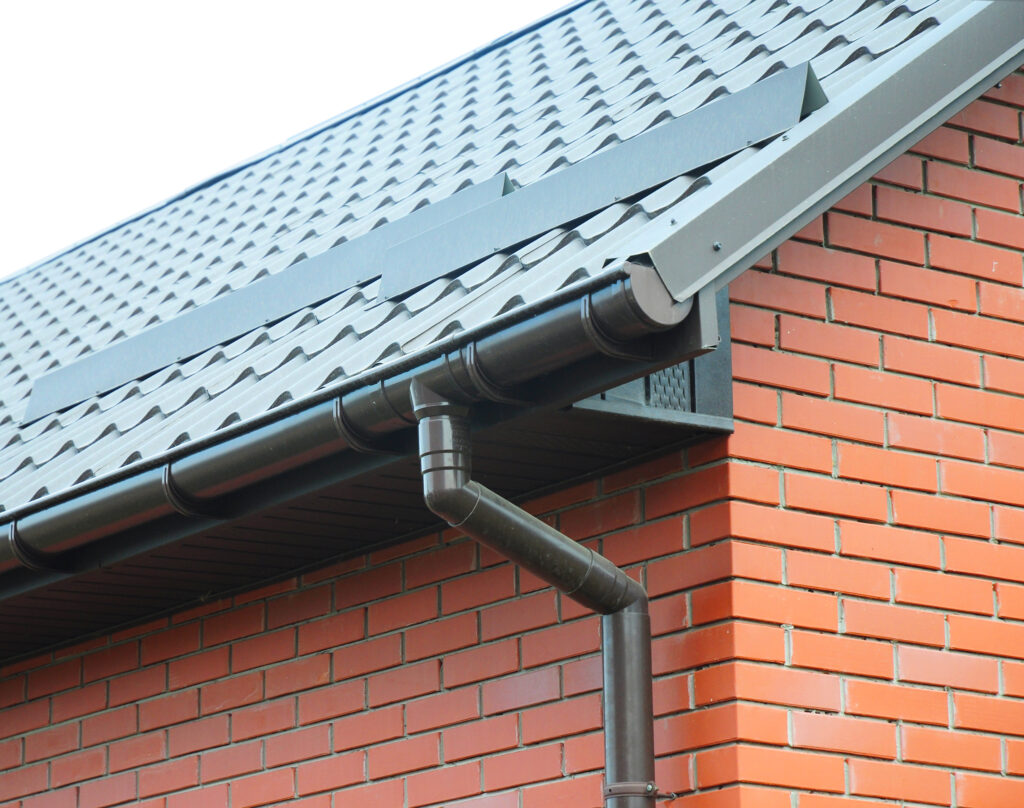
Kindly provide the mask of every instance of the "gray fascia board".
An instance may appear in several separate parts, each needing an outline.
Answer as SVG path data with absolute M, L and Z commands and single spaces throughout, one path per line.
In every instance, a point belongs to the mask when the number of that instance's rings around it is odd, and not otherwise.
M 388 243 L 405 240 L 511 192 L 511 182 L 503 173 L 417 210 L 313 257 L 114 344 L 36 379 L 22 423 L 27 423 L 137 379 L 278 320 L 379 275 Z
M 510 195 L 467 213 L 461 219 L 390 247 L 384 260 L 387 270 L 381 281 L 380 298 L 394 298 L 499 252 L 513 248 L 559 225 L 565 225 L 696 169 L 709 165 L 752 145 L 763 142 L 795 126 L 803 117 L 825 102 L 825 96 L 808 63 L 776 73 L 732 95 L 714 101 L 543 178 Z
M 672 210 L 673 228 L 657 222 L 643 237 L 650 246 L 646 251 L 676 300 L 684 300 L 712 281 L 719 289 L 834 204 L 1024 61 L 1024 2 L 986 2 L 978 0 L 903 51 L 888 56 L 866 86 L 856 85 L 832 99 L 824 108 L 750 157 L 735 173 L 716 181 L 696 198 L 684 200 Z

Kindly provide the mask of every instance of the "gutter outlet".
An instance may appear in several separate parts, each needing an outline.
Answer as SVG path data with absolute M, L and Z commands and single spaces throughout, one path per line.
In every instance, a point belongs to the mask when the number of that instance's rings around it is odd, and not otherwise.
M 576 542 L 470 478 L 471 447 L 467 406 L 447 400 L 415 379 L 409 388 L 413 411 L 417 421 L 425 502 L 431 511 L 461 530 L 549 583 L 574 600 L 602 614 L 603 698 L 606 767 L 604 796 L 607 808 L 652 808 L 660 795 L 654 781 L 653 711 L 652 700 L 651 636 L 647 594 L 643 586 L 602 556 Z

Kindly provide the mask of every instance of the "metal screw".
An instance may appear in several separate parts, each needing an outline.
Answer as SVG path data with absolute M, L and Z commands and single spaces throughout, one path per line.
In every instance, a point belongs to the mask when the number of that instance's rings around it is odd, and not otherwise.
M 720 251 L 722 248 L 722 243 L 718 241 L 714 241 L 712 245 L 713 250 L 716 251 Z

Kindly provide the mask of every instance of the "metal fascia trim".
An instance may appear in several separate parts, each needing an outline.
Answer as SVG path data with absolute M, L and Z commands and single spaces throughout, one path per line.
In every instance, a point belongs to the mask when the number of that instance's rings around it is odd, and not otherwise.
M 683 201 L 661 219 L 677 221 L 673 227 L 657 222 L 642 236 L 655 245 L 646 250 L 675 299 L 683 300 L 713 281 L 719 289 L 828 208 L 1024 61 L 1024 2 L 974 2 L 936 29 L 921 35 L 919 44 L 890 55 L 866 85 L 854 85 L 782 138 L 777 139 L 700 194 Z

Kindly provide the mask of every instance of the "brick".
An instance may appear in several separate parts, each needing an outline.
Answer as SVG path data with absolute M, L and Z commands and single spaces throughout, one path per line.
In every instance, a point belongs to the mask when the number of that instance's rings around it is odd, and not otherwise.
M 763 507 L 745 503 L 725 503 L 720 506 L 704 509 L 691 516 L 691 542 L 696 546 L 727 537 L 747 539 L 832 552 L 835 546 L 833 520 L 822 516 Z
M 603 674 L 601 660 L 597 655 L 586 658 L 568 662 L 562 666 L 563 694 L 566 696 L 601 690 L 603 682 Z M 532 703 L 537 703 L 553 699 L 542 697 L 536 698 Z M 543 689 L 543 684 L 538 683 L 538 689 Z M 485 684 L 484 692 L 486 700 L 487 688 Z M 544 671 L 536 671 L 538 675 Z M 521 674 L 525 676 L 534 674 Z
M 215 716 L 210 718 L 195 721 L 173 727 L 168 732 L 168 746 L 170 756 L 174 757 L 227 744 L 229 740 L 228 716 Z
M 237 673 L 292 658 L 296 652 L 296 632 L 293 627 L 239 641 L 232 646 L 232 672 Z
M 360 787 L 346 789 L 338 795 L 346 801 L 341 804 L 356 806 L 371 806 L 375 808 L 389 808 L 403 804 L 405 797 L 403 780 L 393 780 Z
M 601 804 L 602 785 L 600 775 L 595 775 L 563 780 L 529 787 L 523 791 L 522 808 L 550 808 L 550 806 L 597 806 Z
M 153 634 L 143 638 L 141 642 L 140 659 L 142 665 L 151 665 L 156 662 L 162 661 L 187 654 L 199 649 L 199 642 L 200 624 L 196 622 Z
M 912 530 L 907 530 L 888 525 L 866 524 L 859 522 L 840 521 L 840 540 L 843 554 L 883 561 L 893 561 L 897 563 L 938 569 L 942 561 L 942 548 L 938 537 Z
M 401 706 L 394 706 L 362 713 L 340 719 L 333 724 L 334 740 L 334 752 L 367 746 L 400 737 L 406 732 L 403 723 L 403 710 Z
M 199 781 L 198 771 L 199 767 L 197 756 L 192 756 L 145 768 L 139 772 L 138 788 L 140 797 L 144 797 L 182 790 L 198 785 Z
M 141 767 L 147 764 L 163 760 L 167 757 L 167 747 L 164 732 L 152 732 L 151 733 L 138 735 L 110 744 L 108 751 L 110 773 Z
M 1022 261 L 1020 253 L 974 242 L 931 234 L 929 238 L 929 263 L 933 267 L 952 271 L 984 280 L 1020 285 L 1022 277 Z M 986 212 L 978 211 L 979 218 Z
M 919 610 L 909 607 L 872 602 L 844 599 L 845 632 L 851 635 L 916 643 L 926 645 L 942 646 L 945 641 L 945 625 L 941 614 Z
M 172 661 L 168 666 L 168 679 L 170 690 L 178 689 L 225 676 L 229 673 L 229 649 L 225 646 Z
M 926 606 L 949 611 L 968 612 L 991 615 L 994 610 L 993 587 L 992 582 L 961 576 L 907 569 L 898 569 L 895 574 L 897 602 Z
M 167 799 L 166 808 L 222 808 L 230 802 L 228 795 L 228 784 L 224 784 L 181 793 L 168 795 Z
M 304 763 L 297 767 L 297 790 L 300 795 L 307 795 L 353 785 L 364 781 L 364 756 L 362 752 L 343 755 L 336 755 L 324 760 L 316 760 Z
M 928 230 L 950 233 L 970 237 L 972 230 L 971 207 L 960 203 L 889 187 L 877 187 L 876 192 L 877 215 L 879 219 Z M 958 193 L 949 193 L 950 189 L 944 175 L 940 175 L 945 195 L 963 199 Z M 970 175 L 970 170 L 947 166 L 952 170 L 961 170 Z M 929 163 L 929 182 L 931 182 L 931 166 L 940 164 Z
M 909 151 L 928 156 L 966 164 L 969 159 L 968 137 L 966 133 L 943 126 L 933 131 L 912 147 Z
M 873 190 L 872 186 L 868 184 L 863 184 L 833 205 L 835 209 L 853 213 L 858 213 L 867 216 L 871 216 L 873 212 Z
M 1024 619 L 1024 587 L 999 583 L 995 585 L 998 602 L 998 610 L 997 615 L 1001 618 L 1019 620 Z
M 446 692 L 406 703 L 406 725 L 409 734 L 459 723 L 480 717 L 479 700 L 477 688 L 464 688 Z
M 1001 765 L 1000 739 L 961 731 L 905 726 L 901 728 L 902 738 L 902 755 L 904 760 L 960 768 L 1000 771 Z
M 837 677 L 820 673 L 745 662 L 736 662 L 699 670 L 694 675 L 696 705 L 700 706 L 737 699 L 831 711 L 838 711 L 840 704 L 840 682 Z
M 674 635 L 656 640 L 653 647 L 653 666 L 655 674 L 659 675 L 711 663 L 734 659 L 742 659 L 782 663 L 785 658 L 785 640 L 783 630 L 777 626 L 743 622 L 731 622 L 687 631 L 681 635 Z
M 490 715 L 520 709 L 527 706 L 557 699 L 559 695 L 559 680 L 557 668 L 543 668 L 534 671 L 518 673 L 514 675 L 485 682 L 482 691 L 484 713 Z
M 377 779 L 436 766 L 440 764 L 439 749 L 439 735 L 435 733 L 401 740 L 370 748 L 367 755 L 367 771 L 371 779 Z
M 439 617 L 439 599 L 437 587 L 429 588 L 371 603 L 367 610 L 368 614 L 368 630 L 371 635 L 383 633 Z
M 735 430 L 726 441 L 727 452 L 730 457 L 782 465 L 793 468 L 830 473 L 832 469 L 831 443 L 828 439 L 775 428 L 768 428 L 739 421 L 735 426 Z
M 143 702 L 139 708 L 139 728 L 143 731 L 178 723 L 198 717 L 198 690 L 189 690 L 170 694 L 154 700 Z
M 46 758 L 54 757 L 77 749 L 79 745 L 79 727 L 75 724 L 65 724 L 28 735 L 25 739 L 24 753 L 25 761 L 30 762 Z
M 441 585 L 442 613 L 446 615 L 513 597 L 516 595 L 514 567 L 507 563 L 495 568 L 486 570 L 464 578 L 446 582 Z
M 430 660 L 370 676 L 368 684 L 368 697 L 370 706 L 378 706 L 438 691 L 440 687 L 440 661 Z M 447 659 L 446 662 L 446 686 L 450 687 L 453 683 L 447 681 Z
M 1024 148 L 1016 144 L 1009 144 L 986 137 L 976 136 L 974 140 L 974 162 L 977 167 L 991 171 L 1009 175 L 1016 178 L 1024 178 Z
M 307 724 L 360 711 L 365 708 L 365 684 L 361 681 L 348 681 L 328 687 L 320 688 L 308 693 L 301 694 L 298 699 L 299 724 Z
M 491 678 L 517 670 L 519 666 L 519 654 L 516 640 L 508 640 L 490 644 L 449 655 L 443 662 L 445 686 L 449 688 L 468 683 Z
M 848 479 L 933 492 L 937 489 L 937 465 L 934 459 L 914 454 L 852 444 L 842 443 L 838 445 L 839 475 Z
M 888 503 L 885 489 L 877 486 L 837 480 L 831 478 L 788 473 L 784 475 L 787 507 L 881 522 L 886 521 L 888 514 Z
M 603 539 L 601 543 L 601 553 L 613 563 L 623 567 L 628 565 L 678 553 L 683 549 L 683 520 L 679 516 L 620 531 Z M 537 627 L 547 623 L 540 623 Z
M 826 315 L 825 287 L 819 284 L 797 279 L 752 270 L 744 273 L 730 284 L 730 300 L 770 309 L 821 318 Z
M 329 586 L 320 586 L 315 588 L 294 592 L 272 600 L 267 605 L 267 628 L 272 629 L 324 615 L 330 611 L 331 603 L 331 590 Z
M 958 127 L 981 133 L 1014 140 L 1019 140 L 1018 113 L 1015 109 L 979 100 L 969 105 L 956 115 L 951 118 L 947 125 Z
M 779 346 L 783 350 L 873 366 L 877 366 L 879 361 L 879 336 L 873 332 L 792 316 L 784 315 L 779 318 Z
M 998 691 L 998 664 L 996 660 L 948 651 L 902 646 L 898 649 L 899 675 L 901 681 L 971 690 L 994 692 Z
M 552 625 L 557 622 L 556 602 L 555 593 L 550 590 L 482 610 L 480 616 L 482 640 L 486 641 L 522 633 L 531 629 Z
M 166 688 L 166 671 L 164 666 L 155 666 L 109 680 L 109 706 L 113 707 L 143 699 L 164 692 Z
M 958 615 L 950 615 L 948 619 L 949 627 L 949 646 L 954 649 L 1024 659 L 1024 625 L 988 619 Z
M 1017 322 L 1024 322 L 1024 291 L 999 284 L 985 283 L 979 283 L 979 300 L 980 312 L 985 315 Z M 986 385 L 991 386 L 990 380 L 986 377 Z
M 330 680 L 330 656 L 325 653 L 282 664 L 268 669 L 265 674 L 265 698 L 271 698 L 281 695 L 306 690 L 327 684 Z
M 397 666 L 402 661 L 402 636 L 395 634 L 346 646 L 335 652 L 333 658 L 334 680 L 342 680 Z
M 930 418 L 925 418 L 897 413 L 887 413 L 889 443 L 892 447 L 975 460 L 983 460 L 985 456 L 985 436 L 983 431 L 973 427 Z
M 0 743 L 0 771 L 11 769 L 17 767 L 23 762 L 22 749 L 22 739 L 16 739 Z
M 1005 544 L 998 545 L 982 541 L 943 537 L 946 556 L 946 567 L 948 571 L 1014 581 L 1024 581 L 1024 548 Z
M 262 699 L 263 695 L 263 672 L 255 672 L 202 687 L 200 691 L 201 711 L 204 715 L 253 703 Z
M 406 587 L 411 589 L 438 582 L 472 571 L 476 567 L 477 547 L 476 542 L 464 540 L 435 551 L 409 559 L 404 562 Z
M 819 750 L 882 758 L 895 759 L 897 752 L 896 729 L 889 723 L 861 719 L 794 711 L 792 715 L 793 737 L 793 746 Z
M 829 245 L 906 262 L 921 264 L 924 259 L 924 239 L 922 234 L 906 228 L 836 213 L 828 213 Z
M 559 660 L 581 656 L 598 650 L 600 646 L 599 629 L 599 622 L 594 616 L 535 632 L 522 638 L 522 662 L 524 669 Z M 512 671 L 504 669 L 505 673 Z
M 524 744 L 530 744 L 598 729 L 601 725 L 601 707 L 600 696 L 596 694 L 567 700 L 522 711 L 522 739 Z
M 782 353 L 773 350 L 741 344 L 732 346 L 733 374 L 735 379 L 792 390 L 820 395 L 827 395 L 830 386 L 828 364 L 820 359 Z
M 231 641 L 256 634 L 264 630 L 265 626 L 264 621 L 265 607 L 264 603 L 256 603 L 245 607 L 234 609 L 224 614 L 203 619 L 203 641 L 205 647 Z
M 263 735 L 296 727 L 296 710 L 294 697 L 271 702 L 267 702 L 235 711 L 232 716 L 232 741 L 236 742 Z
M 483 779 L 487 791 L 493 791 L 561 777 L 562 771 L 562 753 L 559 745 L 551 744 L 544 746 L 533 747 L 505 754 L 489 756 L 483 760 Z
M 787 710 L 753 704 L 732 702 L 726 704 L 689 712 L 656 721 L 655 726 L 655 745 L 661 754 L 743 741 L 781 745 L 788 745 Z
M 34 766 L 22 767 L 16 770 L 5 772 L 0 781 L 0 800 L 12 800 L 18 797 L 46 790 L 47 786 L 47 765 L 43 763 Z M 17 808 L 17 803 L 13 803 L 11 808 Z
M 940 466 L 942 481 L 942 490 L 946 493 L 980 500 L 1002 502 L 1019 506 L 1024 504 L 1024 493 L 1020 489 L 1020 477 L 1019 472 L 982 465 L 952 461 L 941 461 Z
M 893 652 L 890 644 L 859 638 L 814 633 L 803 631 L 791 631 L 792 661 L 793 666 L 888 679 L 892 679 L 894 674 Z
M 481 779 L 479 762 L 453 766 L 447 766 L 441 769 L 412 775 L 407 778 L 406 785 L 409 808 L 430 804 L 450 802 L 455 799 L 481 793 L 480 783 Z
M 750 384 L 745 384 L 734 380 L 732 387 L 734 417 L 741 419 L 774 425 L 777 421 L 778 415 L 778 393 L 774 390 L 764 388 Z
M 911 767 L 901 764 L 852 758 L 849 762 L 851 789 L 852 794 L 949 806 L 951 795 L 949 772 L 921 767 Z
M 842 758 L 768 747 L 758 747 L 741 744 L 698 753 L 696 758 L 697 784 L 702 788 L 740 782 L 809 789 L 819 791 L 842 792 L 844 788 L 844 774 Z
M 507 714 L 446 729 L 442 734 L 445 762 L 452 762 L 502 751 L 516 747 L 519 743 L 518 714 Z
M 238 744 L 227 748 L 208 751 L 201 757 L 201 772 L 202 782 L 206 783 L 259 771 L 263 767 L 262 756 L 262 741 L 256 741 L 246 744 Z
M 923 189 L 924 163 L 921 159 L 908 154 L 904 154 L 898 157 L 891 163 L 877 173 L 873 179 L 899 186 L 905 188 L 919 191 Z M 967 157 L 966 140 L 964 137 L 964 161 Z
M 928 308 L 922 305 L 845 289 L 832 289 L 831 294 L 833 317 L 836 322 L 855 325 L 883 332 L 892 332 L 922 339 L 929 338 Z
M 989 506 L 980 503 L 904 491 L 895 490 L 891 492 L 894 522 L 898 525 L 920 528 L 972 536 L 989 536 Z
M 559 527 L 566 535 L 576 540 L 581 540 L 638 523 L 642 516 L 642 510 L 639 491 L 632 490 L 621 494 L 563 512 L 559 515 Z
M 138 728 L 137 707 L 131 706 L 106 712 L 99 715 L 87 718 L 82 721 L 82 736 L 81 741 L 83 746 L 89 746 L 134 734 Z
M 942 272 L 885 261 L 880 261 L 880 288 L 883 295 L 909 300 L 928 303 L 939 306 L 971 312 L 976 312 L 977 304 L 976 280 L 948 272 Z
M 790 240 L 780 245 L 777 251 L 779 272 L 838 285 L 874 291 L 876 286 L 875 261 L 870 257 L 832 250 L 820 246 Z
M 782 394 L 782 425 L 789 428 L 803 430 L 831 437 L 843 438 L 880 445 L 884 442 L 884 414 L 876 410 L 832 401 L 825 401 L 803 396 Z
M 963 728 L 1008 735 L 1024 735 L 1024 702 L 1009 699 L 1002 697 L 992 697 L 961 693 L 954 693 L 954 727 Z
M 998 101 L 1018 107 L 1024 106 L 1022 102 L 1024 87 L 1021 74 L 1017 72 L 1007 76 L 997 83 L 984 94 L 984 98 Z
M 27 678 L 27 695 L 30 700 L 78 686 L 82 683 L 82 660 L 78 658 L 30 672 Z
M 566 761 L 565 768 L 567 774 L 576 774 L 581 772 L 596 771 L 604 767 L 603 735 L 599 732 L 567 739 L 564 744 Z
M 78 792 L 76 788 L 69 788 L 56 791 L 51 789 L 44 794 L 29 797 L 20 803 L 21 808 L 78 808 Z M 3 803 L 8 808 L 19 805 L 19 803 Z
M 941 691 L 854 680 L 847 680 L 846 685 L 847 691 L 846 712 L 856 715 L 863 715 L 896 720 L 901 719 L 919 723 L 934 724 L 946 726 L 948 718 L 948 711 L 946 693 Z
M 887 335 L 884 339 L 884 366 L 886 370 L 920 376 L 930 379 L 940 379 L 964 385 L 978 386 L 980 382 L 980 360 L 976 353 L 954 349 L 949 347 L 894 337 Z M 930 404 L 924 410 L 930 412 Z
M 323 756 L 331 753 L 330 727 L 325 724 L 271 737 L 265 740 L 265 762 L 267 767 L 275 767 Z
M 757 309 L 733 303 L 730 307 L 730 332 L 732 340 L 736 342 L 746 342 L 771 347 L 775 344 L 776 323 L 776 316 L 774 312 L 761 309 Z
M 838 629 L 837 604 L 835 596 L 799 591 L 751 582 L 734 580 L 699 589 L 692 594 L 693 621 L 695 625 L 732 618 L 738 618 L 813 628 L 834 632 Z
M 871 598 L 887 600 L 890 595 L 889 571 L 886 566 L 813 553 L 789 551 L 786 560 L 788 583 L 792 586 L 858 595 Z
M 1008 178 L 995 176 L 973 169 L 951 165 L 940 162 L 930 161 L 926 165 L 928 192 L 1015 212 L 1020 211 L 1020 194 L 1018 182 Z M 969 225 L 964 235 L 970 235 Z
M 288 800 L 294 796 L 295 782 L 294 769 L 279 769 L 232 781 L 231 787 L 231 808 L 245 808 Z
M 955 774 L 956 804 L 962 808 L 991 808 L 998 805 L 1018 805 L 1024 803 L 1024 781 L 1010 779 L 1004 776 L 995 777 L 959 772 Z
M 902 377 L 889 373 L 837 364 L 834 369 L 834 394 L 837 399 L 875 405 L 889 409 L 931 415 L 933 410 L 932 393 L 932 386 L 927 380 Z
M 139 642 L 128 642 L 93 652 L 82 659 L 83 681 L 87 683 L 136 669 L 139 664 Z
M 1024 222 L 1019 215 L 983 209 L 977 209 L 975 213 L 977 228 L 976 238 L 980 241 L 987 242 L 1019 250 L 1024 249 Z M 1019 285 L 1020 281 L 1013 281 L 1001 277 L 997 279 L 1007 282 L 1014 282 Z M 1019 267 L 1015 274 L 1019 277 Z
M 302 655 L 343 645 L 365 639 L 365 611 L 360 609 L 309 622 L 298 627 L 298 653 Z
M 122 774 L 106 777 L 99 780 L 88 782 L 79 786 L 79 808 L 104 808 L 108 806 L 123 803 L 135 799 L 137 794 L 136 772 L 127 772 Z
M 89 749 L 52 761 L 50 765 L 50 789 L 56 789 L 62 786 L 87 780 L 105 774 L 107 770 L 107 749 L 100 747 Z M 111 764 L 110 773 L 116 771 Z

